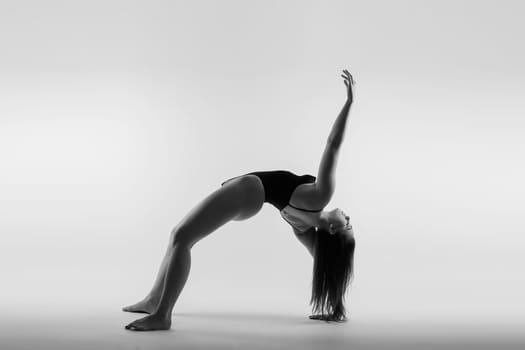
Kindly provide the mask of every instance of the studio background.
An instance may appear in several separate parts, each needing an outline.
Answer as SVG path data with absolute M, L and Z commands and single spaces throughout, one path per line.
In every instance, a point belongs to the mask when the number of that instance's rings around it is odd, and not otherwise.
M 62 315 L 73 320 L 96 319 L 97 311 L 107 315 L 142 299 L 152 286 L 172 229 L 190 209 L 229 178 L 253 171 L 283 169 L 316 175 L 328 134 L 346 98 L 340 70 L 348 69 L 357 81 L 355 97 L 338 163 L 335 195 L 326 209 L 341 208 L 350 215 L 356 237 L 355 278 L 346 300 L 350 322 L 459 322 L 466 325 L 505 329 L 524 326 L 525 306 L 523 215 L 525 190 L 523 97 L 524 89 L 523 5 L 517 1 L 318 1 L 19 1 L 3 1 L 0 5 L 0 238 L 1 309 L 6 316 L 0 324 L 29 324 L 36 314 Z M 174 329 L 177 325 L 177 313 L 207 311 L 309 315 L 312 259 L 275 208 L 266 203 L 260 213 L 247 221 L 228 223 L 193 247 L 191 275 L 174 309 Z

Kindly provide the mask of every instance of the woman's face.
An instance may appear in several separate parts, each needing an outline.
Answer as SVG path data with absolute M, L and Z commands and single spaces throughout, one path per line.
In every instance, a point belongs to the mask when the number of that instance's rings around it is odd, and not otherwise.
M 329 215 L 330 231 L 333 235 L 338 232 L 344 233 L 353 234 L 352 230 L 352 226 L 350 223 L 350 217 L 344 212 L 341 209 L 337 208 L 332 210 Z

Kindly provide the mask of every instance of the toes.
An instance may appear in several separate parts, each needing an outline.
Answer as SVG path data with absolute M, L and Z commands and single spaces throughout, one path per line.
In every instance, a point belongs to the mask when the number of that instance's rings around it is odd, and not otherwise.
M 138 331 L 142 330 L 141 328 L 136 325 L 132 323 L 131 323 L 124 327 L 127 328 L 125 329 Z

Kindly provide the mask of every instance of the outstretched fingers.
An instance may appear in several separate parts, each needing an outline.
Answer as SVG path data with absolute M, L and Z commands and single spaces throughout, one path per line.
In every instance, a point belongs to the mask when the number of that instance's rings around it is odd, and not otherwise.
M 354 80 L 352 75 L 350 74 L 348 70 L 344 69 L 343 71 L 344 75 L 342 75 L 342 77 L 349 80 L 352 84 L 352 85 L 355 84 L 355 80 Z

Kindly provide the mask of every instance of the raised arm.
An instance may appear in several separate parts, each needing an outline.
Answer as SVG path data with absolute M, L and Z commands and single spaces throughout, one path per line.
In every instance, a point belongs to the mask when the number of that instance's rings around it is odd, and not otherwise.
M 347 98 L 344 105 L 335 122 L 333 126 L 330 134 L 328 138 L 328 143 L 338 149 L 343 141 L 346 124 L 351 106 L 353 102 L 353 98 L 354 82 L 353 78 L 347 70 L 343 70 L 344 74 L 345 75 L 341 75 L 347 88 Z
M 343 70 L 344 75 L 341 75 L 347 88 L 347 99 L 333 126 L 329 136 L 323 153 L 318 172 L 315 190 L 317 198 L 328 203 L 335 190 L 335 171 L 339 150 L 343 140 L 347 121 L 351 106 L 353 102 L 354 88 L 354 81 L 352 76 L 347 70 Z

